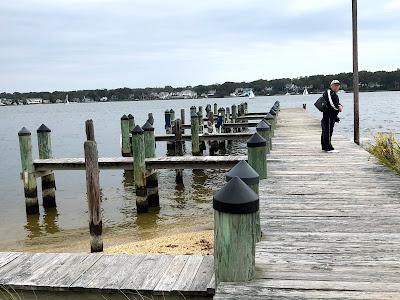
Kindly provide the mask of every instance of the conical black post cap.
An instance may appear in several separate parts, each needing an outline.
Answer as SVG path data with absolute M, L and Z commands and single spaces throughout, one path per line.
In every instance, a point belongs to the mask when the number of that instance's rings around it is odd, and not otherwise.
M 174 110 L 172 109 L 170 109 L 170 113 L 174 113 Z
M 121 120 L 129 120 L 128 116 L 127 116 L 124 114 L 121 118 Z
M 246 161 L 242 160 L 233 167 L 230 171 L 226 173 L 225 178 L 228 183 L 232 178 L 237 177 L 239 177 L 242 181 L 248 185 L 252 185 L 260 183 L 259 182 L 259 176 L 258 174 Z
M 213 200 L 213 207 L 216 211 L 234 214 L 247 214 L 257 212 L 259 209 L 259 198 L 257 194 L 249 187 L 238 177 L 234 177 L 220 190 L 214 195 Z
M 274 117 L 271 113 L 267 113 L 265 117 L 264 118 L 264 119 L 269 120 L 275 119 L 274 118 Z
M 262 121 L 260 121 L 256 127 L 256 130 L 259 131 L 269 131 L 271 130 L 270 125 L 269 126 L 266 122 L 265 123 L 263 119 Z
M 167 110 L 166 109 L 165 114 L 169 114 L 170 112 L 171 111 Z
M 132 134 L 135 135 L 139 134 L 143 134 L 144 131 L 143 130 L 139 125 L 135 125 L 137 126 L 132 130 Z
M 272 125 L 272 124 L 264 118 L 263 120 L 262 118 L 262 122 L 266 123 L 269 127 L 271 131 Z
M 37 130 L 37 133 L 44 132 L 51 132 L 51 131 L 46 125 L 42 124 Z
M 256 133 L 253 134 L 247 142 L 247 147 L 259 147 L 266 146 L 266 140 L 256 132 Z
M 31 135 L 31 132 L 25 127 L 23 127 L 18 133 L 19 136 L 26 136 Z
M 134 119 L 134 116 L 131 114 L 129 114 L 128 117 L 128 119 Z
M 154 127 L 151 125 L 149 121 L 145 121 L 147 122 L 142 126 L 142 130 L 145 131 L 154 131 Z

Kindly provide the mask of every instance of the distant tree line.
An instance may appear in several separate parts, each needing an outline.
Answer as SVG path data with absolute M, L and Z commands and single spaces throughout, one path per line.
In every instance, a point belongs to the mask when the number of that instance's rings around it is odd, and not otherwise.
M 329 84 L 333 79 L 337 79 L 341 81 L 343 90 L 352 91 L 352 73 L 341 73 L 332 75 L 318 75 L 308 76 L 290 79 L 286 78 L 267 80 L 262 79 L 250 82 L 226 82 L 222 84 L 202 85 L 195 86 L 177 87 L 168 86 L 156 88 L 127 88 L 86 90 L 68 91 L 13 93 L 0 93 L 0 98 L 5 98 L 23 101 L 28 98 L 41 98 L 55 103 L 58 99 L 64 100 L 68 93 L 69 101 L 74 101 L 74 99 L 82 99 L 85 97 L 93 101 L 100 101 L 101 98 L 107 97 L 109 101 L 117 101 L 134 100 L 151 99 L 155 93 L 166 92 L 170 93 L 177 92 L 187 89 L 193 90 L 199 95 L 206 94 L 212 90 L 216 90 L 215 97 L 224 97 L 228 96 L 238 88 L 252 88 L 255 95 L 271 95 L 284 94 L 288 92 L 295 93 L 300 93 L 306 87 L 309 93 L 319 93 L 328 88 Z M 360 91 L 367 91 L 392 90 L 400 90 L 400 68 L 395 71 L 380 71 L 374 72 L 362 71 L 359 73 L 360 81 Z

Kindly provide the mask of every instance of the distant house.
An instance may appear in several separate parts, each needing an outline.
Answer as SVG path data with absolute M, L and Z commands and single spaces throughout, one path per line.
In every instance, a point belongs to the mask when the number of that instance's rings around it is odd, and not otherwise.
M 26 103 L 30 105 L 31 104 L 41 104 L 43 103 L 43 99 L 41 98 L 27 98 L 26 101 Z
M 192 99 L 197 98 L 197 93 L 191 90 L 184 90 L 178 93 L 178 94 L 181 98 L 188 99 Z
M 102 97 L 98 100 L 101 102 L 107 102 L 108 100 L 108 98 L 106 97 Z
M 60 99 L 56 99 L 55 103 L 63 103 L 64 101 Z
M 209 91 L 208 90 L 207 96 L 208 98 L 212 98 L 216 96 L 216 90 L 214 89 Z
M 159 98 L 160 99 L 164 99 L 162 100 L 169 99 L 170 95 L 170 93 L 166 92 L 161 92 L 158 94 Z
M 253 92 L 252 88 L 236 88 L 234 92 L 230 94 L 230 96 L 235 97 L 248 97 L 253 94 Z

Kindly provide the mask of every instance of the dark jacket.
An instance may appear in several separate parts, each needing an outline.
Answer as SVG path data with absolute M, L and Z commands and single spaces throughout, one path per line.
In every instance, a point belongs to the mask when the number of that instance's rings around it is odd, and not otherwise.
M 325 91 L 323 95 L 324 98 L 328 104 L 328 109 L 325 113 L 324 111 L 324 115 L 335 116 L 335 117 L 339 114 L 339 110 L 338 110 L 340 103 L 338 95 L 333 91 L 330 88 L 329 91 L 330 92 L 332 101 L 337 110 L 334 109 L 331 105 L 329 101 L 328 95 L 328 91 Z

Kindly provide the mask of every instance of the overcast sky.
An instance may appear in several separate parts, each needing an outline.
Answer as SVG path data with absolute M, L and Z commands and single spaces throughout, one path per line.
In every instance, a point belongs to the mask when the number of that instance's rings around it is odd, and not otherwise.
M 141 0 L 0 0 L 0 91 L 45 91 L 105 88 L 163 86 L 168 85 L 179 86 L 265 79 L 345 72 L 352 71 L 351 16 L 351 0 L 222 0 Z M 360 0 L 359 5 L 359 62 L 361 70 L 394 70 L 400 67 L 400 0 Z

